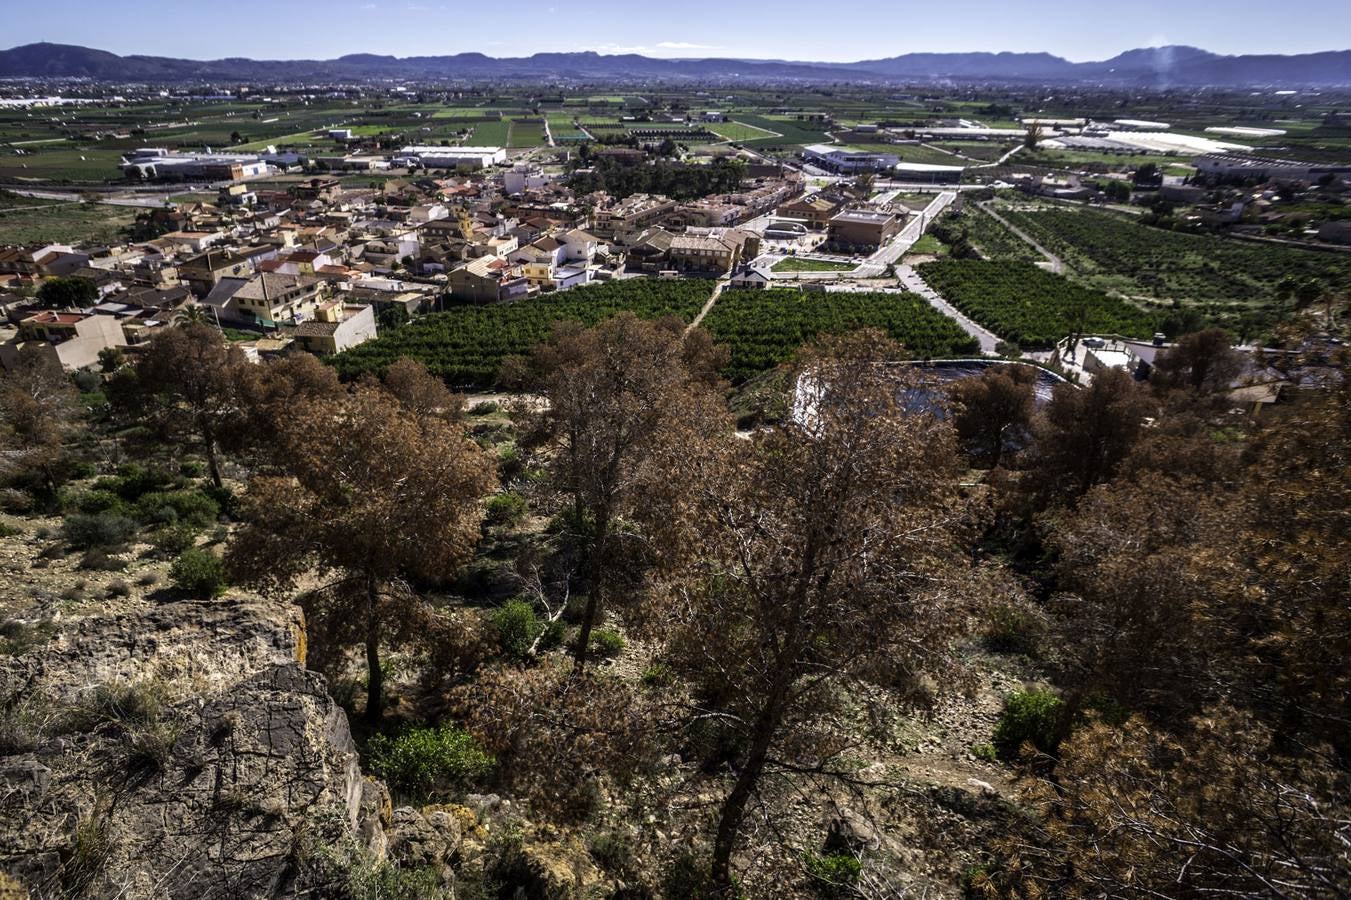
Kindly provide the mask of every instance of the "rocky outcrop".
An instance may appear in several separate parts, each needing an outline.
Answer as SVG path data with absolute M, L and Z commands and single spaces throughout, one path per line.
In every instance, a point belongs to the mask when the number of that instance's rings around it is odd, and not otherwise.
M 21 709 L 32 716 L 34 696 L 57 713 L 46 716 L 30 747 L 0 758 L 0 869 L 19 878 L 36 898 L 66 896 L 245 900 L 288 896 L 306 852 L 345 841 L 382 855 L 388 802 L 383 786 L 362 777 L 345 713 L 327 694 L 324 678 L 300 666 L 304 638 L 297 612 L 288 607 L 220 601 L 166 604 L 141 613 L 78 621 L 59 632 L 47 646 L 0 665 L 0 685 L 7 687 L 11 729 Z M 139 698 L 136 685 L 154 684 L 162 702 Z

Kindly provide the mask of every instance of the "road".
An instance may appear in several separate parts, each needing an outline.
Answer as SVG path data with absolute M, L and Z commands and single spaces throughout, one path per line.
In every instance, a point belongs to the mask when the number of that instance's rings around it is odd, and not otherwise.
M 1000 341 L 998 336 L 976 324 L 929 287 L 915 270 L 907 265 L 897 266 L 898 277 L 905 289 L 920 296 L 942 314 L 954 320 L 965 332 L 978 341 L 982 354 L 996 355 L 996 348 Z
M 98 198 L 95 202 L 106 205 L 142 208 L 162 208 L 171 196 L 167 193 L 161 196 L 119 197 Z M 9 192 L 32 198 L 52 200 L 64 202 L 79 202 L 84 199 L 79 192 L 70 192 L 17 188 L 10 188 Z
M 857 278 L 865 278 L 878 277 L 884 274 L 888 266 L 898 261 L 923 235 L 929 224 L 958 197 L 956 191 L 943 191 L 927 206 L 919 216 L 913 218 L 890 243 L 873 254 L 857 269 L 850 276 Z
M 1056 274 L 1062 274 L 1065 268 L 1062 260 L 1047 250 L 1024 231 L 1014 225 L 994 210 L 989 203 L 979 203 L 979 207 L 1007 229 L 1011 233 L 1042 255 L 1050 264 L 1050 270 Z

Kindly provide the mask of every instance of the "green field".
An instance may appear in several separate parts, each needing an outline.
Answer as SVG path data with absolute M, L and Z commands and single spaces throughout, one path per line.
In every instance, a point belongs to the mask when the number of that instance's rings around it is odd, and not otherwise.
M 843 293 L 770 289 L 725 291 L 702 323 L 718 343 L 727 345 L 732 355 L 724 373 L 736 383 L 791 359 L 802 346 L 821 334 L 839 334 L 865 327 L 877 327 L 905 346 L 917 359 L 975 352 L 975 342 L 953 321 L 937 312 L 925 301 L 908 293 Z
M 509 138 L 506 146 L 510 148 L 526 149 L 546 145 L 543 123 L 538 121 L 517 120 L 511 120 Z
M 777 133 L 760 127 L 745 124 L 738 121 L 719 123 L 710 123 L 704 126 L 710 131 L 727 140 L 738 142 L 777 137 Z
M 955 214 L 946 219 L 953 225 L 964 230 L 968 238 L 986 259 L 1039 262 L 1045 258 L 1024 241 L 1015 235 L 992 216 L 973 204 L 959 214 Z
M 773 266 L 773 271 L 789 273 L 796 272 L 823 272 L 850 271 L 857 268 L 856 264 L 804 258 L 790 256 L 782 259 Z
M 126 239 L 122 231 L 134 221 L 136 211 L 131 208 L 79 202 L 55 202 L 41 208 L 9 212 L 0 207 L 0 245 L 58 242 L 72 244 L 106 244 Z
M 472 125 L 473 131 L 466 141 L 472 146 L 505 147 L 509 144 L 512 122 L 508 121 L 482 121 L 476 122 Z

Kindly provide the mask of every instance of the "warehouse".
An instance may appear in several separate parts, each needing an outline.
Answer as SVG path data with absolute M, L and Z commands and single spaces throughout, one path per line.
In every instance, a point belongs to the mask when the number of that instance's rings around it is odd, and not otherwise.
M 503 148 L 495 147 L 405 146 L 393 161 L 397 165 L 420 165 L 426 168 L 479 169 L 506 162 L 506 152 Z
M 128 178 L 142 180 L 223 180 L 238 181 L 242 179 L 262 176 L 268 174 L 268 164 L 256 154 L 180 153 L 161 148 L 139 148 L 123 160 L 122 170 Z
M 893 168 L 895 181 L 914 184 L 959 184 L 966 167 L 958 166 L 902 162 Z
M 854 150 L 840 146 L 818 144 L 805 147 L 803 151 L 804 161 L 829 170 L 844 173 L 871 172 L 881 171 L 895 166 L 899 159 L 898 155 Z

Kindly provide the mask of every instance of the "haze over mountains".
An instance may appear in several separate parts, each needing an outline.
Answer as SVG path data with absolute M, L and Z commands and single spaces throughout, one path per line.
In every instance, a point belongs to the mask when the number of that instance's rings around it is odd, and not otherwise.
M 37 42 L 0 52 L 0 77 L 79 77 L 108 81 L 153 81 L 157 82 L 412 79 L 514 80 L 560 78 L 591 79 L 658 79 L 862 81 L 922 82 L 933 81 L 989 81 L 1153 87 L 1189 86 L 1274 87 L 1351 85 L 1351 50 L 1294 55 L 1220 55 L 1192 47 L 1174 46 L 1129 50 L 1106 61 L 1075 63 L 1047 53 L 910 53 L 888 58 L 842 63 L 717 58 L 667 59 L 630 54 L 605 56 L 594 52 L 541 53 L 519 58 L 494 58 L 478 53 L 407 57 L 355 53 L 331 60 L 257 60 L 234 58 L 204 61 L 137 55 L 125 56 L 78 46 Z

